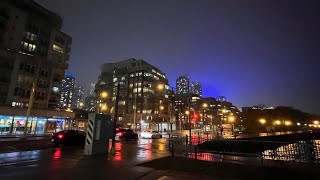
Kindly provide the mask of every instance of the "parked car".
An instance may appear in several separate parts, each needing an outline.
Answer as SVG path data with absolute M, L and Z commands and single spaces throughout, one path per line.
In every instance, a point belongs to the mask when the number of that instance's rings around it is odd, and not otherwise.
M 161 134 L 157 131 L 148 130 L 146 131 L 145 131 L 140 134 L 141 138 L 156 139 L 162 138 L 162 134 Z
M 79 145 L 83 145 L 85 144 L 86 134 L 85 132 L 77 130 L 64 130 L 53 134 L 51 138 L 51 142 L 52 142 L 54 146 L 59 146 L 61 145 L 66 146 Z
M 119 141 L 125 141 L 136 140 L 134 141 L 138 140 L 138 134 L 134 133 L 132 129 L 117 128 L 116 131 L 116 135 L 115 139 Z

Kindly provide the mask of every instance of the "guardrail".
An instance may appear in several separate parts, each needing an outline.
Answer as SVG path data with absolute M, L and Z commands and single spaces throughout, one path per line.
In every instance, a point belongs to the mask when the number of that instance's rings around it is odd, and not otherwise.
M 279 161 L 311 162 L 318 163 L 320 162 L 320 140 L 300 141 L 293 143 L 284 142 L 262 141 L 243 140 L 225 139 L 219 139 L 207 137 L 199 137 L 195 136 L 191 138 L 187 136 L 183 137 L 169 137 L 169 146 L 172 156 L 176 156 L 211 161 L 220 161 L 228 159 L 239 163 L 242 161 L 259 163 L 266 160 Z

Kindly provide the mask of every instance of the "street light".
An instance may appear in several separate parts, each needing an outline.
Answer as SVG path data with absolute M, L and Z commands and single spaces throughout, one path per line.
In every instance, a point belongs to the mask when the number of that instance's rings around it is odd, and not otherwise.
M 292 122 L 290 121 L 286 121 L 283 123 L 287 126 L 293 125 L 292 124 Z
M 319 125 L 319 121 L 315 120 L 317 121 L 314 121 L 315 126 L 316 125 Z
M 157 88 L 159 89 L 157 90 L 163 90 L 164 89 L 164 85 L 162 84 L 158 84 Z
M 164 121 L 163 118 L 161 118 L 161 111 L 165 110 L 164 109 L 164 106 L 162 105 L 159 106 L 160 112 L 159 113 L 159 117 L 162 119 L 161 126 L 161 132 L 162 130 L 162 122 Z M 158 131 L 160 131 L 159 124 L 158 122 Z
M 207 103 L 203 103 L 202 108 L 203 106 L 203 109 L 202 122 L 203 120 L 202 125 L 202 129 L 204 124 L 205 118 L 205 113 L 206 109 L 208 106 L 208 104 Z M 205 128 L 205 130 L 206 130 L 206 129 Z
M 259 120 L 259 121 L 263 126 L 266 122 L 266 120 L 262 118 L 260 119 Z
M 267 121 L 263 118 L 262 118 L 260 119 L 259 120 L 260 124 L 263 126 L 266 122 Z M 258 137 L 259 135 L 259 129 L 258 131 Z M 268 136 L 268 131 L 267 134 Z M 262 129 L 263 131 L 263 128 Z
M 185 113 L 186 115 L 190 115 L 190 111 L 188 110 L 186 110 Z
M 232 135 L 234 135 L 234 125 L 235 117 L 232 115 L 228 117 L 229 123 L 231 124 L 232 128 Z
M 276 125 L 281 125 L 281 121 L 279 120 L 275 120 L 274 123 Z
M 102 111 L 106 111 L 107 109 L 107 105 L 102 105 L 101 109 Z
M 233 123 L 235 119 L 234 116 L 229 116 L 229 118 L 228 118 L 230 123 Z
M 104 91 L 102 93 L 101 91 L 100 97 L 103 98 L 107 98 L 108 97 L 108 93 Z
M 190 114 L 190 110 L 186 110 L 185 112 L 185 116 L 186 114 L 188 116 L 189 130 L 189 137 L 190 139 L 189 144 L 192 145 L 191 132 L 191 127 L 192 129 L 191 123 Z

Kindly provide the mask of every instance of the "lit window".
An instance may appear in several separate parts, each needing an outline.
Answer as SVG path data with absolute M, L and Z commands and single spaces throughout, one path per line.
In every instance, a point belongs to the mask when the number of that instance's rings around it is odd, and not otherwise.
M 36 45 L 32 44 L 22 41 L 21 43 L 23 51 L 24 50 L 25 51 L 34 52 L 36 49 Z
M 63 48 L 59 46 L 54 44 L 53 47 L 54 50 L 60 53 L 64 53 L 64 52 Z
M 126 101 L 119 101 L 119 105 L 125 105 L 126 103 Z

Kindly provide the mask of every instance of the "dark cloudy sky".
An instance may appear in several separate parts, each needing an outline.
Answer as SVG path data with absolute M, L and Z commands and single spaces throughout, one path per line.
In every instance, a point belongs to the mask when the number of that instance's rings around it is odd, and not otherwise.
M 320 0 L 170 0 L 37 0 L 40 4 L 60 14 L 64 20 L 63 31 L 72 36 L 73 40 L 70 65 L 68 72 L 73 73 L 77 76 L 77 83 L 88 84 L 97 80 L 100 64 L 133 57 L 142 58 L 161 69 L 168 75 L 170 83 L 174 85 L 175 80 L 179 75 L 187 73 L 194 80 L 202 81 L 204 88 L 204 95 L 214 97 L 222 95 L 239 107 L 260 104 L 273 105 L 286 105 L 293 106 L 306 111 L 320 114 Z

